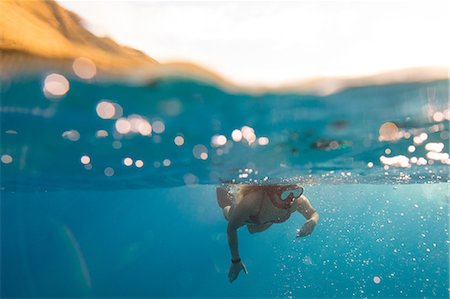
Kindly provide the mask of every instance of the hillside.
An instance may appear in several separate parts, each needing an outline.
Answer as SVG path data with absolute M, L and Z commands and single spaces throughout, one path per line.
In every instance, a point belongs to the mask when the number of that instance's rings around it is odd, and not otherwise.
M 53 59 L 71 60 L 81 56 L 88 57 L 93 60 L 100 69 L 106 69 L 110 67 L 128 68 L 138 66 L 145 66 L 158 64 L 155 60 L 136 50 L 121 46 L 109 38 L 99 38 L 88 31 L 82 26 L 80 18 L 76 15 L 66 10 L 53 1 L 36 1 L 2 0 L 0 4 L 0 25 L 2 32 L 0 39 L 0 47 L 4 55 L 13 53 Z
M 75 14 L 65 9 L 53 0 L 41 1 L 1 0 L 0 5 L 0 44 L 2 72 L 13 73 L 32 72 L 50 68 L 70 71 L 72 63 L 77 57 L 87 57 L 95 63 L 98 76 L 128 76 L 143 82 L 162 76 L 177 76 L 195 78 L 227 86 L 232 86 L 218 75 L 207 69 L 193 64 L 185 63 L 174 63 L 162 65 L 154 59 L 135 49 L 120 45 L 110 38 L 97 36 L 85 29 L 80 18 Z
M 160 77 L 173 76 L 197 79 L 219 85 L 223 88 L 233 91 L 262 93 L 267 91 L 276 92 L 300 92 L 324 94 L 332 93 L 352 86 L 373 85 L 395 83 L 429 81 L 443 79 L 447 79 L 447 68 L 423 68 L 399 70 L 370 76 L 347 78 L 316 78 L 282 85 L 277 87 L 251 86 L 244 86 L 233 83 L 207 68 L 187 62 L 161 63 L 139 51 L 119 44 L 107 37 L 99 37 L 86 30 L 79 16 L 62 7 L 53 0 L 43 1 L 0 0 L 0 59 L 1 65 L 0 74 L 11 74 L 32 72 L 44 69 L 59 69 L 70 72 L 74 59 L 81 57 L 86 57 L 92 60 L 97 68 L 97 77 L 118 77 L 145 83 Z

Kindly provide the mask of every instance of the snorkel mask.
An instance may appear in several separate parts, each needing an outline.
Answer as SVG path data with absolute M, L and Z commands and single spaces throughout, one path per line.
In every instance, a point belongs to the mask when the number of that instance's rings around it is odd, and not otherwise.
M 289 196 L 292 193 L 295 199 L 299 197 L 303 194 L 304 190 L 302 186 L 301 188 L 300 185 L 297 189 L 289 190 L 284 191 L 281 195 L 281 199 L 285 201 Z

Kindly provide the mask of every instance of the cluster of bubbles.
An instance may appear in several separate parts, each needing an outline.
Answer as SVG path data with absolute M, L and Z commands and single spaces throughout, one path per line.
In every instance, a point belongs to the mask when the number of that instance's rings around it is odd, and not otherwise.
M 68 80 L 62 75 L 54 73 L 52 73 L 45 78 L 43 91 L 47 98 L 52 99 L 58 99 L 63 96 L 68 92 L 70 88 L 70 84 Z
M 264 136 L 257 138 L 254 129 L 248 126 L 244 126 L 240 129 L 234 129 L 230 135 L 230 139 L 226 136 L 222 134 L 217 134 L 212 136 L 210 143 L 212 149 L 215 149 L 214 153 L 218 156 L 229 153 L 230 150 L 233 145 L 232 142 L 238 143 L 243 142 L 243 143 L 253 147 L 257 145 L 264 146 L 269 144 L 269 138 Z M 196 159 L 203 160 L 207 160 L 210 154 L 208 147 L 202 144 L 196 144 L 192 150 L 193 155 Z M 182 146 L 184 143 L 184 136 L 178 136 L 174 138 L 175 145 Z
M 379 128 L 378 141 L 383 142 L 395 142 L 401 140 L 411 140 L 403 154 L 393 156 L 389 148 L 378 158 L 385 170 L 390 167 L 409 168 L 413 165 L 421 166 L 428 165 L 438 162 L 443 164 L 450 165 L 449 153 L 445 151 L 445 143 L 440 141 L 448 140 L 448 131 L 444 130 L 444 121 L 450 121 L 450 110 L 446 109 L 442 111 L 427 111 L 429 119 L 435 123 L 428 128 L 414 129 L 405 129 L 394 122 L 384 122 Z M 97 130 L 95 136 L 100 139 L 113 135 L 112 148 L 117 149 L 122 149 L 123 135 L 151 137 L 154 143 L 162 142 L 159 134 L 163 134 L 166 130 L 166 125 L 162 119 L 150 119 L 138 114 L 125 115 L 122 106 L 113 100 L 103 99 L 97 103 L 95 110 L 98 117 L 103 120 L 114 120 L 113 129 L 109 132 L 103 129 Z M 209 144 L 207 142 L 189 144 L 189 140 L 182 133 L 178 133 L 171 139 L 177 147 L 191 146 L 192 155 L 195 159 L 204 161 L 216 156 L 227 154 L 236 142 L 252 148 L 269 145 L 270 141 L 268 136 L 257 136 L 254 128 L 245 125 L 230 132 L 212 135 Z M 70 91 L 70 82 L 64 75 L 53 73 L 44 78 L 43 91 L 48 100 L 60 100 Z M 72 64 L 73 73 L 82 80 L 93 80 L 97 74 L 97 68 L 93 61 L 85 57 L 78 57 Z M 313 148 L 327 151 L 339 149 L 351 146 L 351 143 L 343 141 L 320 139 L 312 144 Z M 178 115 L 182 109 L 181 103 L 176 99 L 168 99 L 162 107 L 166 114 L 170 116 Z M 71 142 L 77 142 L 81 136 L 79 131 L 71 129 L 63 132 L 61 137 Z M 144 167 L 144 161 L 125 156 L 122 163 L 126 168 L 134 165 L 137 169 Z M 163 159 L 146 164 L 155 168 L 172 166 L 174 162 L 169 159 Z M 239 179 L 250 179 L 256 172 L 247 165 L 245 169 L 241 169 L 238 175 Z M 87 169 L 92 169 L 91 159 L 89 156 L 85 155 L 81 157 L 81 164 Z M 8 153 L 1 156 L 1 161 L 4 165 L 13 163 L 13 157 Z M 191 174 L 184 177 L 186 184 L 198 183 L 198 178 Z M 420 146 L 427 152 L 423 156 L 413 155 Z M 429 136 L 435 133 L 443 140 L 431 142 Z M 106 176 L 114 176 L 114 169 L 108 167 L 104 172 Z M 343 122 L 333 124 L 337 129 L 347 124 Z M 374 168 L 374 160 L 367 163 L 368 168 Z M 53 111 L 42 110 L 35 113 L 48 114 Z M 1 107 L 5 109 L 9 107 Z
M 424 129 L 411 129 L 407 130 L 399 128 L 395 122 L 387 122 L 382 124 L 379 129 L 379 136 L 378 140 L 381 142 L 394 142 L 403 139 L 408 140 L 412 140 L 412 144 L 408 145 L 405 151 L 412 155 L 420 145 L 427 151 L 425 157 L 421 157 L 413 156 L 409 157 L 402 154 L 389 157 L 384 155 L 380 156 L 380 161 L 384 166 L 385 171 L 391 167 L 409 168 L 414 164 L 419 166 L 430 165 L 437 161 L 443 164 L 450 165 L 449 153 L 443 151 L 445 146 L 443 142 L 426 142 L 429 138 L 429 134 L 437 133 L 440 132 L 439 137 L 442 141 L 448 139 L 448 134 L 442 122 L 450 120 L 450 110 L 446 109 L 446 110 L 432 113 L 431 118 L 436 124 Z M 384 151 L 387 155 L 391 154 L 392 150 L 388 148 Z M 368 167 L 373 167 L 373 163 L 371 161 Z
M 165 132 L 165 123 L 159 119 L 152 121 L 141 115 L 135 113 L 124 117 L 124 111 L 120 104 L 107 99 L 101 99 L 96 106 L 96 112 L 98 117 L 104 120 L 115 120 L 114 125 L 114 132 L 111 133 L 103 129 L 97 130 L 95 134 L 97 138 L 105 138 L 112 134 L 115 139 L 111 146 L 115 149 L 120 149 L 122 146 L 121 138 L 125 135 L 137 135 L 152 137 L 155 143 L 159 143 L 161 139 L 154 134 L 161 134 Z M 264 136 L 257 137 L 253 128 L 246 125 L 238 129 L 233 129 L 229 137 L 222 134 L 212 135 L 210 142 L 210 148 L 203 144 L 195 144 L 192 148 L 192 153 L 194 158 L 200 160 L 207 160 L 210 156 L 210 152 L 213 148 L 215 154 L 220 156 L 229 152 L 233 142 L 246 144 L 251 147 L 268 145 L 270 141 L 268 137 Z M 52 73 L 47 76 L 44 81 L 44 93 L 49 100 L 58 100 L 65 96 L 70 90 L 70 82 L 66 77 L 60 74 Z M 92 80 L 98 72 L 95 65 L 89 58 L 81 57 L 75 60 L 72 66 L 75 75 L 84 80 Z M 81 138 L 80 133 L 74 129 L 63 131 L 62 137 L 68 141 L 75 142 Z M 144 167 L 144 162 L 140 160 L 133 161 L 132 157 L 124 157 L 123 162 L 124 167 L 130 167 L 134 164 L 135 167 L 140 168 Z M 174 144 L 179 147 L 184 146 L 186 142 L 184 134 L 178 133 L 173 140 Z M 91 158 L 87 155 L 83 155 L 80 160 L 85 169 L 89 170 L 92 169 Z M 158 168 L 162 166 L 169 167 L 173 162 L 169 159 L 153 162 L 153 167 Z M 185 183 L 189 185 L 198 182 L 198 178 L 192 174 L 186 174 L 184 178 Z M 170 110 L 176 110 L 178 115 L 180 108 L 177 101 L 172 100 L 167 108 Z M 105 176 L 114 176 L 114 168 L 108 167 L 104 169 Z M 6 157 L 1 159 L 3 163 L 11 163 L 12 159 Z M 239 176 L 243 178 L 250 173 L 245 171 Z
M 253 174 L 256 175 L 258 175 L 258 171 L 251 168 L 246 168 L 244 169 L 239 169 L 239 173 L 238 177 L 241 179 L 246 179 Z M 264 180 L 266 180 L 267 176 Z
M 119 118 L 115 123 L 115 128 L 118 133 L 124 135 L 134 133 L 138 133 L 144 136 L 150 136 L 152 133 L 152 125 L 146 119 L 139 115 L 134 114 L 126 118 Z
M 108 100 L 102 100 L 97 104 L 96 109 L 97 115 L 102 119 L 108 120 L 109 119 L 116 119 L 115 124 L 115 128 L 116 132 L 122 135 L 137 133 L 143 136 L 151 136 L 152 132 L 159 133 L 164 132 L 165 128 L 164 123 L 158 120 L 151 124 L 146 118 L 142 116 L 137 114 L 133 114 L 127 117 L 123 117 L 123 109 L 118 103 L 114 103 Z M 100 133 L 99 132 L 98 137 L 107 137 L 107 131 Z
M 138 168 L 142 168 L 144 166 L 144 162 L 140 159 L 136 159 L 135 161 L 130 157 L 125 157 L 122 161 L 123 165 L 127 166 L 125 167 L 130 167 L 134 165 L 134 166 Z M 91 158 L 89 155 L 84 155 L 80 158 L 80 162 L 84 165 L 85 169 L 90 170 L 92 169 Z M 110 167 L 105 167 L 104 172 L 106 176 L 110 176 L 114 175 L 114 169 Z
M 45 77 L 43 91 L 47 98 L 54 100 L 60 99 L 62 97 L 67 94 L 70 88 L 70 84 L 68 80 L 65 76 L 56 73 L 52 73 Z M 97 72 L 96 66 L 94 62 L 88 58 L 84 57 L 80 57 L 75 59 L 72 65 L 72 68 L 75 75 L 81 79 L 86 80 L 90 80 L 94 78 Z
M 244 126 L 240 129 L 236 129 L 232 131 L 231 136 L 232 140 L 236 142 L 239 142 L 243 140 L 249 145 L 255 144 L 255 142 L 260 145 L 264 146 L 269 144 L 269 138 L 264 136 L 257 138 L 254 129 L 248 126 Z
M 43 92 L 47 99 L 52 100 L 58 100 L 66 95 L 70 88 L 69 80 L 63 75 L 55 73 L 51 73 L 44 78 Z M 96 73 L 96 68 L 94 63 L 90 59 L 81 57 L 75 60 L 73 64 L 73 71 L 79 78 L 87 80 L 92 79 Z M 29 114 L 35 116 L 40 116 L 48 118 L 54 115 L 55 111 L 54 107 L 51 107 L 44 109 L 37 107 L 30 109 L 31 108 L 15 107 L 0 107 L 0 111 L 3 113 L 18 113 Z M 75 130 L 69 130 L 62 133 L 62 137 L 70 141 L 78 141 L 80 138 L 80 133 Z M 9 164 L 13 163 L 13 157 L 9 154 L 3 154 L 0 159 L 3 164 Z M 7 130 L 5 134 L 17 134 L 17 132 L 13 130 Z

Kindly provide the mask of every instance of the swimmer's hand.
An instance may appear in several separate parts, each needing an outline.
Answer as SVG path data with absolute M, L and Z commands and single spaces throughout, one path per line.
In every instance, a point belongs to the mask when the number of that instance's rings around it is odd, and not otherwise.
M 228 277 L 231 284 L 234 280 L 236 280 L 241 270 L 243 270 L 245 274 L 249 274 L 245 265 L 241 260 L 239 263 L 232 263 L 230 267 Z
M 313 231 L 317 223 L 314 219 L 308 219 L 304 224 L 301 229 L 297 230 L 297 238 L 300 237 L 305 237 L 311 234 Z

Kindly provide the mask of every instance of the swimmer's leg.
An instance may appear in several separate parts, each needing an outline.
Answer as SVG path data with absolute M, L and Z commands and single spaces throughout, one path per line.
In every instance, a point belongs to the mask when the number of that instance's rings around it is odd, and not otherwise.
M 248 231 L 252 234 L 264 231 L 269 228 L 272 224 L 273 223 L 268 223 L 264 224 L 247 224 Z

